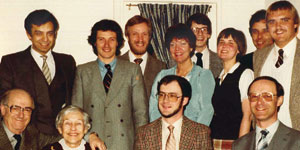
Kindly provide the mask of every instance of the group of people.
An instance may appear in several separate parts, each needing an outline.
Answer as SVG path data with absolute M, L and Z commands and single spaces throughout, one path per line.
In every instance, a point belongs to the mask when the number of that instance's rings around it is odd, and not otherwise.
M 300 149 L 300 116 L 299 89 L 300 81 L 297 66 L 300 65 L 300 42 L 296 36 L 299 25 L 299 15 L 294 6 L 288 1 L 279 1 L 271 4 L 267 10 L 259 10 L 250 18 L 249 31 L 257 50 L 246 55 L 247 45 L 244 33 L 234 28 L 227 28 L 221 31 L 217 38 L 217 54 L 210 50 L 208 44 L 212 31 L 210 19 L 204 14 L 194 14 L 189 17 L 187 22 L 174 25 L 168 28 L 165 34 L 165 44 L 176 65 L 170 68 L 148 51 L 152 33 L 152 26 L 149 20 L 139 15 L 130 18 L 125 25 L 125 34 L 130 50 L 120 57 L 121 49 L 125 41 L 122 30 L 118 23 L 112 20 L 104 19 L 94 24 L 88 37 L 88 41 L 98 59 L 76 66 L 73 56 L 53 52 L 59 26 L 58 22 L 52 13 L 44 9 L 31 12 L 26 18 L 24 24 L 28 38 L 33 44 L 23 51 L 3 56 L 0 65 L 0 85 L 2 124 L 0 126 L 0 149 L 43 149 L 47 150 L 60 149 L 86 149 L 133 150 L 160 149 L 164 150 L 199 149 L 238 149 Z

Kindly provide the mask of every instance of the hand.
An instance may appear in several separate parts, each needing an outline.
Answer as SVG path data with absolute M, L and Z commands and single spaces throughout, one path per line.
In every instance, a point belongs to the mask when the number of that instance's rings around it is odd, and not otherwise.
M 106 150 L 106 147 L 104 143 L 95 133 L 91 133 L 89 136 L 89 140 L 90 146 L 92 150 L 96 150 L 97 147 L 99 150 Z

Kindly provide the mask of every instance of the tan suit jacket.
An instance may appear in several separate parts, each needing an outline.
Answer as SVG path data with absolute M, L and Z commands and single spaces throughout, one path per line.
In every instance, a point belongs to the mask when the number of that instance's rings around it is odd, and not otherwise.
M 293 66 L 292 73 L 291 85 L 290 90 L 290 97 L 289 106 L 291 119 L 292 123 L 292 127 L 300 131 L 300 89 L 300 68 L 299 70 L 300 62 L 300 40 L 298 39 L 297 38 L 297 43 Z M 272 50 L 274 46 L 274 44 L 263 49 L 254 52 L 253 61 L 253 65 L 254 73 L 255 77 L 256 77 L 260 76 L 262 68 L 264 64 L 266 59 Z
M 184 116 L 183 119 L 181 131 L 181 135 L 180 139 L 179 148 L 181 150 L 212 150 L 212 142 L 210 136 L 210 131 L 209 127 L 199 123 L 197 123 L 191 120 Z M 162 122 L 161 118 L 160 118 L 142 127 L 141 126 L 138 130 L 135 141 L 135 150 L 161 150 L 162 148 Z
M 113 76 L 108 94 L 106 94 L 97 61 L 93 61 L 79 66 L 77 68 L 73 90 L 72 103 L 82 108 L 90 115 L 92 122 L 91 132 L 97 132 L 99 136 L 105 143 L 108 149 L 113 150 L 132 150 L 133 148 L 135 131 L 138 127 L 148 123 L 148 106 L 141 70 L 139 66 L 135 64 L 121 59 L 117 59 L 116 66 L 113 73 Z
M 220 77 L 219 76 L 223 68 L 222 60 L 218 57 L 217 53 L 214 52 L 210 50 L 208 50 L 209 52 L 209 60 L 210 64 L 209 65 L 209 69 L 212 71 L 214 78 Z
M 153 55 L 148 54 L 148 57 L 144 73 L 144 81 L 146 89 L 147 95 L 147 99 L 149 99 L 151 92 L 152 85 L 156 76 L 162 69 L 166 69 L 166 64 L 152 56 Z M 129 52 L 127 52 L 123 55 L 119 57 L 123 59 L 129 61 Z

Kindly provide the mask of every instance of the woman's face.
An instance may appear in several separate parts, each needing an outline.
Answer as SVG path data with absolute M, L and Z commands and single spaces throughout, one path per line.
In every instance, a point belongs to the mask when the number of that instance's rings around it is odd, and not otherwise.
M 234 40 L 231 35 L 230 36 L 226 38 L 222 37 L 219 42 L 217 46 L 217 51 L 219 58 L 223 60 L 223 61 L 232 60 L 234 59 L 235 60 L 238 53 L 239 53 L 238 49 L 238 45 L 237 44 Z
M 183 63 L 187 61 L 189 58 L 190 60 L 190 54 L 192 50 L 192 49 L 189 44 L 187 40 L 185 39 L 183 39 L 173 38 L 171 42 L 170 43 L 170 50 L 172 58 L 178 63 Z
M 74 148 L 78 147 L 81 143 L 81 141 L 87 130 L 85 127 L 83 116 L 80 112 L 76 111 L 72 112 L 70 112 L 65 115 L 63 119 L 63 121 L 61 127 L 58 128 L 59 132 L 63 137 L 66 143 L 69 147 Z

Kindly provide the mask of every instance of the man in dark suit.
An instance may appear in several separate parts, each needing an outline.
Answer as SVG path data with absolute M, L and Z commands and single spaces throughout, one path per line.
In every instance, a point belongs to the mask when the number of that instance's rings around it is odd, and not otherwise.
M 278 108 L 282 105 L 284 97 L 284 91 L 282 85 L 275 79 L 271 77 L 267 76 L 262 76 L 255 79 L 250 85 L 248 89 L 248 93 L 250 104 L 251 111 L 255 118 L 256 122 L 256 129 L 253 131 L 240 138 L 233 143 L 232 150 L 252 150 L 256 149 L 261 150 L 296 150 L 300 149 L 300 132 L 294 129 L 288 127 L 281 123 L 278 119 Z
M 133 150 L 135 131 L 138 127 L 148 123 L 148 111 L 146 94 L 141 70 L 138 65 L 116 57 L 120 54 L 120 49 L 123 45 L 124 42 L 123 35 L 121 28 L 115 21 L 109 20 L 101 20 L 93 26 L 91 34 L 88 39 L 89 43 L 93 46 L 94 53 L 99 57 L 94 61 L 78 66 L 75 79 L 73 91 L 72 104 L 76 105 L 82 108 L 90 115 L 93 125 L 90 131 L 98 133 L 100 138 L 104 141 L 108 149 L 113 150 Z
M 258 50 L 259 50 L 267 46 L 269 46 L 273 44 L 273 40 L 269 32 L 268 32 L 265 18 L 266 16 L 266 10 L 262 9 L 254 13 L 251 17 L 249 23 L 249 31 L 252 38 L 253 43 L 257 49 Z M 241 63 L 248 68 L 253 70 L 253 53 L 255 52 L 252 52 L 248 54 L 243 56 L 240 60 Z
M 59 25 L 55 17 L 47 10 L 35 10 L 28 15 L 25 20 L 25 27 L 27 36 L 32 43 L 26 50 L 9 55 L 3 56 L 0 66 L 0 96 L 9 89 L 18 88 L 28 91 L 33 98 L 37 109 L 33 112 L 32 121 L 40 131 L 47 134 L 56 135 L 58 134 L 55 127 L 55 117 L 61 109 L 63 105 L 68 105 L 71 101 L 71 93 L 76 67 L 74 58 L 71 55 L 61 54 L 51 51 L 54 47 Z
M 284 124 L 300 131 L 300 87 L 300 68 L 299 70 L 300 62 L 300 40 L 296 37 L 299 25 L 299 16 L 297 11 L 295 7 L 288 1 L 278 1 L 271 4 L 267 10 L 266 17 L 267 26 L 268 30 L 271 35 L 272 39 L 274 40 L 274 44 L 266 47 L 258 51 L 254 52 L 253 60 L 254 74 L 255 77 L 262 76 L 270 76 L 274 78 L 280 82 L 283 86 L 286 93 L 285 100 L 280 108 L 278 115 L 279 120 Z
M 209 49 L 208 42 L 211 36 L 212 31 L 211 26 L 211 22 L 209 18 L 204 14 L 196 13 L 188 18 L 188 20 L 186 24 L 191 28 L 194 33 L 196 37 L 196 43 L 195 54 L 192 58 L 192 61 L 203 68 L 211 70 L 215 78 L 219 76 L 223 68 L 222 63 L 222 61 L 221 61 L 216 53 Z
M 129 47 L 130 45 L 130 50 L 120 57 L 121 58 L 140 65 L 143 74 L 147 95 L 147 99 L 149 99 L 153 82 L 156 76 L 161 70 L 166 68 L 166 64 L 157 59 L 156 58 L 156 57 L 151 55 L 147 50 L 149 47 L 150 42 L 152 33 L 152 27 L 151 22 L 147 19 L 139 15 L 136 15 L 128 20 L 125 26 L 125 35 L 128 41 Z
M 185 79 L 179 76 L 172 75 L 168 75 L 161 79 L 157 87 L 157 91 L 159 91 L 157 95 L 158 105 L 159 110 L 162 116 L 158 119 L 146 125 L 139 128 L 137 133 L 135 141 L 135 150 L 212 150 L 212 142 L 210 136 L 210 131 L 209 127 L 199 123 L 194 122 L 183 115 L 184 108 L 188 103 L 191 97 L 191 86 L 189 82 Z

